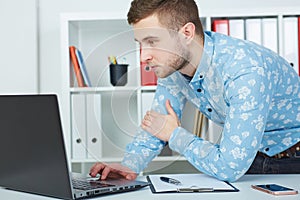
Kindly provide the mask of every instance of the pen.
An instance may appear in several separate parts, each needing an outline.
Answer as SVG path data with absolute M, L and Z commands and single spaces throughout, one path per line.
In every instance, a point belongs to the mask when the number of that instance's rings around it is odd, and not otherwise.
M 215 190 L 212 188 L 177 188 L 177 192 L 182 193 L 188 193 L 195 192 L 199 193 L 204 192 L 212 192 Z
M 115 56 L 109 56 L 108 59 L 109 63 L 112 64 L 118 64 Z
M 160 177 L 160 180 L 164 182 L 176 185 L 181 185 L 181 182 L 173 178 L 165 177 Z

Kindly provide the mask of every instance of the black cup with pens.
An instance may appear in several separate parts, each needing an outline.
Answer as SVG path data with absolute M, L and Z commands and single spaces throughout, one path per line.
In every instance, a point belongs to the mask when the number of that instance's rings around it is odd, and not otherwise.
M 113 86 L 125 86 L 127 83 L 127 78 L 128 64 L 111 64 L 109 65 L 110 69 L 110 81 Z
M 115 58 L 116 57 L 109 57 L 110 65 L 109 64 L 110 72 L 110 81 L 113 86 L 125 86 L 127 83 L 127 78 L 128 64 L 118 64 Z

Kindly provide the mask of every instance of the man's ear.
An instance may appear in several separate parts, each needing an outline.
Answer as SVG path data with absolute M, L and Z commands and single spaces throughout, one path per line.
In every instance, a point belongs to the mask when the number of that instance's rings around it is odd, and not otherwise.
M 190 22 L 187 23 L 181 28 L 179 32 L 182 33 L 187 43 L 187 44 L 192 43 L 190 42 L 194 39 L 195 35 L 195 27 L 194 23 Z

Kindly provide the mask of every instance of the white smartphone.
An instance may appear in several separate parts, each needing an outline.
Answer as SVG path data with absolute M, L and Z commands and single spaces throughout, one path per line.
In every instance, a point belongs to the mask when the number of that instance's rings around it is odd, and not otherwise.
M 290 188 L 285 187 L 280 185 L 274 184 L 264 184 L 260 185 L 251 185 L 252 188 L 260 191 L 268 193 L 274 195 L 289 195 L 298 194 L 298 191 L 295 190 Z

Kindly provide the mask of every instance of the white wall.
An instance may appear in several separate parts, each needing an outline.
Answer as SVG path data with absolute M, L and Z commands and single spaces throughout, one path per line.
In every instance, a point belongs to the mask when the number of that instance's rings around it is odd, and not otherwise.
M 38 60 L 37 43 L 38 38 L 37 33 L 37 15 L 36 0 L 0 0 L 0 74 L 0 94 L 29 93 L 38 93 L 38 69 L 37 64 Z

